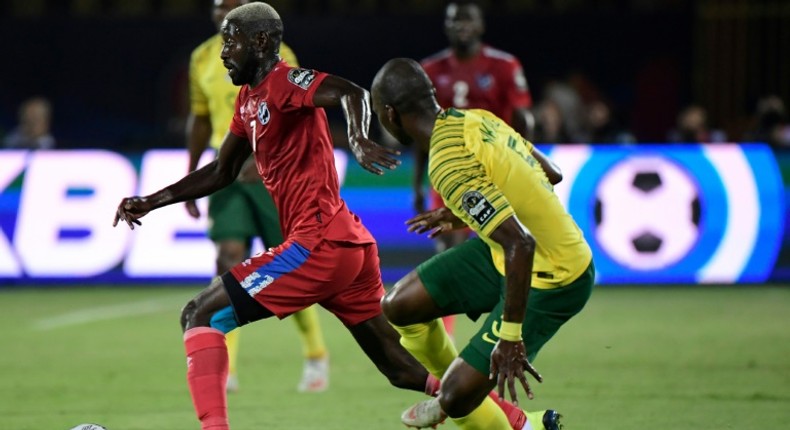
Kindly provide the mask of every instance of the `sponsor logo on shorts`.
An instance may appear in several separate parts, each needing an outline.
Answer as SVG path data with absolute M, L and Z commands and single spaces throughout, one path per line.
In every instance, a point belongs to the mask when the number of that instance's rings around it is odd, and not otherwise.
M 290 82 L 304 89 L 308 88 L 316 78 L 316 74 L 314 70 L 308 69 L 298 68 L 294 68 L 289 71 L 287 77 Z
M 262 290 L 271 284 L 275 280 L 272 276 L 267 274 L 263 276 L 263 279 L 255 286 L 248 290 L 248 294 L 251 296 L 258 294 Z
M 483 340 L 488 343 L 495 344 L 496 344 L 500 335 L 500 329 L 499 331 L 498 321 L 494 320 L 496 321 L 493 321 L 491 327 L 491 331 L 497 339 L 492 338 L 489 334 L 488 332 L 485 332 L 482 337 Z
M 462 205 L 464 210 L 476 221 L 482 226 L 484 225 L 492 218 L 496 211 L 494 207 L 490 204 L 483 194 L 477 191 L 468 191 L 462 195 Z
M 248 276 L 244 278 L 240 284 L 245 290 L 249 290 L 255 280 L 259 279 L 262 276 L 257 272 L 253 272 L 248 275 Z

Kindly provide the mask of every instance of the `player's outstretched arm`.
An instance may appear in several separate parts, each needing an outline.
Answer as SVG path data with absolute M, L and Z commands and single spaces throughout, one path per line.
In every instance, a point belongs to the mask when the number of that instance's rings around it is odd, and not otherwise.
M 547 178 L 552 185 L 555 185 L 562 181 L 563 177 L 562 173 L 560 168 L 536 147 L 533 147 L 532 154 L 541 166 L 547 176 Z
M 369 139 L 368 135 L 371 117 L 370 94 L 366 90 L 347 80 L 330 74 L 321 83 L 313 95 L 313 104 L 317 107 L 341 107 L 348 125 L 347 133 L 350 147 L 355 157 L 361 166 L 372 173 L 380 175 L 384 173 L 380 166 L 391 170 L 397 167 L 400 163 L 394 156 L 401 155 L 399 151 L 384 147 Z
M 245 161 L 252 152 L 249 143 L 245 137 L 241 137 L 229 132 L 226 136 L 217 158 L 205 166 L 189 174 L 177 182 L 163 189 L 144 197 L 139 196 L 124 198 L 117 208 L 113 224 L 114 227 L 121 221 L 126 222 L 130 228 L 134 230 L 134 224 L 141 225 L 140 219 L 152 210 L 175 203 L 191 200 L 206 196 L 232 183 L 240 171 Z
M 525 370 L 542 383 L 542 378 L 528 360 L 521 333 L 521 327 L 525 316 L 531 283 L 532 269 L 536 244 L 534 239 L 523 227 L 514 216 L 510 216 L 491 233 L 490 238 L 502 246 L 505 255 L 506 287 L 500 334 L 500 338 L 491 354 L 491 378 L 497 378 L 498 392 L 500 398 L 504 398 L 504 391 L 506 383 L 513 403 L 517 405 L 517 394 L 514 380 L 519 380 L 531 400 L 533 395 L 525 375 Z
M 532 140 L 533 138 L 535 127 L 535 117 L 529 109 L 521 107 L 515 107 L 513 110 L 512 118 L 510 123 L 515 130 L 527 140 Z

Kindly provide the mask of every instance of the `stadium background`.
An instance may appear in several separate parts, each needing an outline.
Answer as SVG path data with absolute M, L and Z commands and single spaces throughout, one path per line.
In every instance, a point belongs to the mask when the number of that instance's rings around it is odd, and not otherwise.
M 611 156 L 623 160 L 666 159 L 681 170 L 702 201 L 700 217 L 721 223 L 695 223 L 699 237 L 674 261 L 644 270 L 621 263 L 600 246 L 595 259 L 613 260 L 603 284 L 621 287 L 599 289 L 588 309 L 544 351 L 537 365 L 548 381 L 539 388 L 537 406 L 566 408 L 572 428 L 655 429 L 671 427 L 718 428 L 783 428 L 788 420 L 789 383 L 790 229 L 787 204 L 790 181 L 790 151 L 752 141 L 756 101 L 769 93 L 790 101 L 790 2 L 763 0 L 491 0 L 486 3 L 487 43 L 515 54 L 522 62 L 536 103 L 544 99 L 552 83 L 575 83 L 583 96 L 605 98 L 620 123 L 641 143 L 625 146 L 574 141 L 578 146 L 541 142 L 548 151 L 587 154 L 590 166 L 614 166 Z M 59 148 L 53 153 L 0 151 L 0 327 L 0 373 L 0 429 L 64 429 L 79 422 L 102 421 L 111 429 L 189 428 L 194 421 L 186 394 L 176 320 L 179 307 L 211 276 L 211 249 L 201 235 L 204 224 L 187 223 L 184 208 L 152 215 L 135 233 L 109 228 L 114 204 L 124 195 L 166 184 L 187 169 L 183 156 L 187 63 L 190 50 L 214 32 L 207 12 L 209 0 L 0 0 L 0 42 L 5 66 L 0 68 L 0 136 L 14 129 L 18 105 L 31 96 L 42 95 L 54 103 L 53 131 Z M 231 414 L 239 428 L 313 428 L 306 424 L 293 424 L 294 414 L 322 422 L 325 428 L 397 428 L 396 414 L 416 397 L 388 388 L 335 321 L 322 313 L 333 360 L 333 390 L 307 411 L 282 390 L 298 372 L 292 329 L 250 331 L 250 344 L 271 345 L 241 352 L 246 389 L 231 401 Z M 305 66 L 329 71 L 367 86 L 381 63 L 394 56 L 422 58 L 447 46 L 442 30 L 442 2 L 413 0 L 272 0 L 284 18 L 287 40 Z M 406 234 L 401 224 L 410 214 L 410 156 L 406 152 L 400 169 L 377 179 L 349 161 L 343 193 L 381 241 L 384 274 L 389 282 L 432 253 L 429 240 Z M 717 145 L 675 145 L 667 142 L 680 110 L 694 102 L 707 108 L 711 125 L 724 131 L 732 143 Z M 747 254 L 738 256 L 739 272 L 698 286 L 699 274 L 726 233 L 741 241 L 742 226 L 751 230 Z M 595 220 L 597 188 L 609 169 L 582 172 L 574 181 L 587 196 L 576 216 Z M 748 226 L 729 224 L 739 191 L 760 206 Z M 206 263 L 165 272 L 150 263 L 170 264 L 185 252 L 197 253 Z M 743 168 L 753 188 L 732 187 L 732 166 Z M 337 147 L 344 148 L 341 118 L 333 112 Z M 470 334 L 473 326 L 462 320 L 458 339 Z M 732 163 L 712 166 L 718 150 Z M 147 235 L 154 245 L 141 245 L 134 235 Z M 335 418 L 339 415 L 354 416 L 355 426 Z M 654 226 L 673 235 L 672 223 Z M 129 276 L 130 265 L 144 271 Z
M 711 128 L 721 129 L 729 142 L 751 141 L 757 100 L 771 93 L 790 101 L 790 10 L 787 2 L 767 1 L 522 1 L 486 1 L 486 42 L 515 54 L 523 63 L 537 109 L 557 82 L 573 88 L 583 103 L 604 99 L 621 127 L 639 142 L 667 142 L 680 110 L 693 103 L 707 109 Z M 10 66 L 0 69 L 0 130 L 12 130 L 18 105 L 27 98 L 39 94 L 53 101 L 53 129 L 58 149 L 103 149 L 123 154 L 136 167 L 146 151 L 184 147 L 183 129 L 187 111 L 186 76 L 190 50 L 214 31 L 206 11 L 211 2 L 194 0 L 102 1 L 2 1 L 0 39 Z M 367 86 L 380 64 L 395 56 L 422 58 L 447 46 L 441 19 L 443 2 L 329 1 L 274 1 L 284 17 L 287 41 L 295 50 L 304 65 L 331 72 Z M 366 176 L 351 162 L 345 196 L 361 203 L 355 208 L 380 237 L 387 281 L 392 281 L 430 254 L 430 242 L 393 231 L 409 214 L 408 184 L 409 154 L 403 156 L 406 165 L 384 179 Z M 8 254 L 35 254 L 35 245 L 17 244 L 20 197 L 25 181 L 20 171 L 1 195 L 0 228 L 10 243 L 0 249 L 0 268 L 25 263 L 25 258 Z M 765 262 L 758 276 L 741 276 L 723 281 L 780 282 L 790 277 L 790 251 L 771 242 L 757 247 L 753 259 Z M 0 270 L 0 283 L 24 284 L 29 279 L 116 281 L 124 277 L 112 272 L 73 277 L 71 273 L 21 270 Z M 783 193 L 777 193 L 758 209 L 758 223 L 787 246 Z M 79 240 L 90 241 L 93 229 L 73 220 L 40 244 L 67 241 L 79 255 Z M 696 281 L 688 276 L 664 276 L 652 269 L 644 276 L 602 277 L 602 283 L 643 282 L 652 283 Z M 81 201 L 100 194 L 70 183 L 64 189 L 68 195 Z M 337 112 L 330 112 L 338 148 L 345 147 L 342 119 Z M 752 175 L 761 183 L 759 189 L 782 187 L 779 176 Z M 785 148 L 773 148 L 783 177 L 788 178 Z M 164 186 L 167 182 L 150 174 L 137 179 L 148 187 Z M 195 239 L 201 229 L 188 223 L 186 232 L 175 231 L 180 239 Z M 699 160 L 685 163 L 682 168 L 693 175 L 698 171 Z M 163 275 L 188 280 L 195 277 L 187 270 Z M 586 143 L 583 133 L 555 143 Z M 628 150 L 639 156 L 651 151 L 638 144 Z M 703 205 L 702 214 L 725 209 Z M 711 189 L 699 189 L 704 202 Z M 732 167 L 719 166 L 716 176 Z M 128 192 L 138 192 L 143 185 L 132 186 Z M 576 218 L 587 214 L 573 208 Z M 151 258 L 171 259 L 166 253 Z M 729 194 L 726 187 L 712 192 Z M 677 258 L 662 266 L 680 263 Z M 136 279 L 157 278 L 149 274 Z M 26 242 L 37 239 L 25 234 Z

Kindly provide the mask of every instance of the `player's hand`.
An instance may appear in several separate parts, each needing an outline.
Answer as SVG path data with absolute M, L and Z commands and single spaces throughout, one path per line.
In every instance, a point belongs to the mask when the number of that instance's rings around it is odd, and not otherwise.
M 362 167 L 371 172 L 381 176 L 384 172 L 379 166 L 392 170 L 400 165 L 400 161 L 392 157 L 400 155 L 400 151 L 382 146 L 367 138 L 360 137 L 349 139 L 349 145 L 357 161 Z
M 491 356 L 491 363 L 489 379 L 497 378 L 498 395 L 501 399 L 505 399 L 505 383 L 507 383 L 508 390 L 513 404 L 518 405 L 515 381 L 517 378 L 526 392 L 529 399 L 533 399 L 534 395 L 530 387 L 524 372 L 525 370 L 534 377 L 538 382 L 542 382 L 542 377 L 533 366 L 529 363 L 523 341 L 513 342 L 500 339 L 495 346 Z
M 458 218 L 446 207 L 442 207 L 434 210 L 422 213 L 406 221 L 408 231 L 420 234 L 428 232 L 428 238 L 434 238 L 442 234 L 456 229 L 461 227 L 465 224 Z
M 190 200 L 185 202 L 185 206 L 188 213 L 191 217 L 195 219 L 199 219 L 201 215 L 201 213 L 199 209 L 195 200 Z
M 151 204 L 144 198 L 138 197 L 132 197 L 128 198 L 124 198 L 118 206 L 114 219 L 113 225 L 114 227 L 118 224 L 119 220 L 126 222 L 130 229 L 134 230 L 134 224 L 141 225 L 143 224 L 138 220 L 152 210 Z

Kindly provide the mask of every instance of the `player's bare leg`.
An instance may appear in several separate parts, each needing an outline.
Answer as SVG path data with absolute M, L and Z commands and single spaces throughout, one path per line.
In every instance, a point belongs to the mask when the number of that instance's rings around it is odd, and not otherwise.
M 356 341 L 382 374 L 387 377 L 392 385 L 399 388 L 423 392 L 429 374 L 420 363 L 400 345 L 399 335 L 381 314 L 368 320 L 348 328 Z
M 384 296 L 381 303 L 384 314 L 401 336 L 400 342 L 436 379 L 441 379 L 447 369 L 456 357 L 458 353 L 439 319 L 447 314 L 437 304 L 424 286 L 415 270 L 406 275 Z
M 236 264 L 242 261 L 249 253 L 249 248 L 244 242 L 237 240 L 222 240 L 217 243 L 216 272 L 218 275 L 226 272 Z M 228 353 L 228 375 L 226 385 L 227 392 L 231 393 L 239 390 L 239 384 L 237 366 L 239 353 L 240 331 L 238 328 L 225 334 Z
M 221 278 L 217 276 L 209 286 L 188 302 L 182 311 L 180 320 L 183 332 L 187 359 L 187 379 L 196 413 L 201 422 L 201 430 L 228 430 L 226 386 L 228 367 L 228 357 L 224 333 L 210 326 L 212 316 L 218 311 L 230 305 Z

